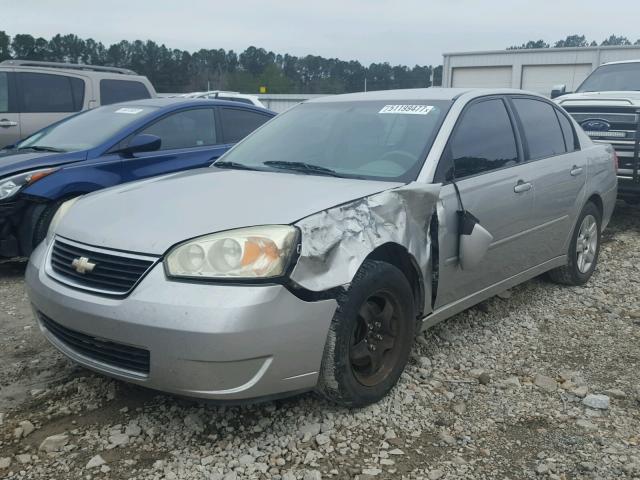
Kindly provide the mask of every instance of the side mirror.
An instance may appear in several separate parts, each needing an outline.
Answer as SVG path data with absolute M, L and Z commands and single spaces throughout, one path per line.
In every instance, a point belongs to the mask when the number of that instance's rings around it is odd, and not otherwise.
M 566 89 L 566 85 L 562 84 L 560 85 L 556 85 L 552 87 L 551 94 L 551 99 L 554 99 L 567 93 Z
M 487 252 L 493 240 L 493 236 L 483 227 L 480 224 L 477 218 L 467 211 L 458 211 L 459 229 L 459 262 L 462 270 L 469 270 L 474 268 L 480 264 Z
M 161 138 L 155 135 L 145 134 L 139 134 L 132 138 L 128 145 L 117 152 L 125 156 L 131 156 L 135 153 L 155 151 L 161 148 Z

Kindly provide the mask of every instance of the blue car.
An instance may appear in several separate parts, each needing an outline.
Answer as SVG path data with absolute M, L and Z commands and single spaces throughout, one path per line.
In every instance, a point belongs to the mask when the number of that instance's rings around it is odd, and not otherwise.
M 187 101 L 175 98 L 157 98 L 104 106 L 75 115 L 43 129 L 17 144 L 0 152 L 0 257 L 28 256 L 36 245 L 45 237 L 52 218 L 61 204 L 71 198 L 123 183 L 178 171 L 208 166 L 238 141 L 273 117 L 276 113 L 260 108 L 234 102 L 201 99 Z

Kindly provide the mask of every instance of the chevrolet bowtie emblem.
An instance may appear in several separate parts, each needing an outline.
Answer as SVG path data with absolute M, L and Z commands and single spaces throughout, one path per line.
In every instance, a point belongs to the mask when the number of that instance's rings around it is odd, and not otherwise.
M 89 273 L 93 271 L 97 264 L 91 262 L 88 258 L 84 257 L 80 257 L 73 260 L 71 266 L 75 269 L 77 273 L 82 274 Z

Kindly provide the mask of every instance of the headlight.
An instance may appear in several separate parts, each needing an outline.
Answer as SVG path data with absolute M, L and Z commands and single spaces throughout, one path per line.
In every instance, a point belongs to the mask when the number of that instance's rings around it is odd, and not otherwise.
M 52 219 L 48 229 L 47 238 L 48 243 L 53 237 L 58 226 L 60 222 L 70 209 L 80 197 L 76 197 L 65 202 L 59 207 Z
M 167 274 L 176 277 L 219 279 L 263 279 L 280 277 L 284 274 L 295 250 L 298 234 L 294 227 L 282 225 L 243 228 L 204 236 L 179 245 L 170 251 L 165 260 Z
M 16 175 L 6 178 L 0 180 L 0 201 L 14 196 L 23 187 L 34 183 L 44 177 L 56 171 L 58 168 L 47 168 L 49 169 L 44 169 L 27 172 Z

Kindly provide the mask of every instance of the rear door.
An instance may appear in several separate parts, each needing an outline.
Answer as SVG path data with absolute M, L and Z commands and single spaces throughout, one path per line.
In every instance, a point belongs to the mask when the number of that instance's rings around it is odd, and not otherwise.
M 435 182 L 444 182 L 440 195 L 443 211 L 439 213 L 440 226 L 439 263 L 439 280 L 435 308 L 439 308 L 478 292 L 525 270 L 535 262 L 523 248 L 523 233 L 532 228 L 533 190 L 527 165 L 522 163 L 523 156 L 514 119 L 507 107 L 505 99 L 498 97 L 489 97 L 474 101 L 465 107 L 454 129 L 437 169 Z M 454 185 L 448 180 L 453 170 L 464 208 L 478 218 L 482 226 L 492 234 L 493 242 L 483 260 L 477 267 L 467 270 L 461 270 L 458 260 L 458 241 L 457 212 L 460 208 Z
M 12 70 L 7 70 L 3 69 L 0 73 L 0 149 L 5 146 L 14 144 L 20 137 L 20 116 L 17 109 L 15 91 L 14 74 Z
M 125 181 L 130 181 L 173 172 L 208 166 L 225 152 L 229 148 L 220 140 L 221 134 L 216 124 L 215 108 L 211 107 L 188 109 L 170 113 L 138 132 L 138 134 L 150 134 L 160 137 L 162 143 L 159 151 L 138 153 L 132 158 L 123 159 L 123 177 Z
M 573 227 L 575 216 L 583 202 L 584 190 L 586 179 L 586 159 L 580 151 L 573 127 L 566 114 L 550 102 L 538 98 L 514 96 L 511 100 L 521 131 L 526 161 L 531 167 L 531 179 L 535 193 L 533 217 L 535 226 L 528 236 L 527 251 L 536 256 L 539 264 L 566 253 L 566 241 Z
M 15 77 L 18 96 L 18 105 L 20 116 L 21 138 L 25 138 L 35 132 L 72 114 L 83 110 L 85 95 L 87 91 L 86 82 L 84 77 L 49 73 L 23 72 L 16 72 Z

